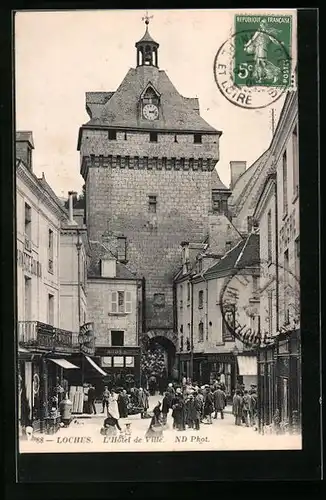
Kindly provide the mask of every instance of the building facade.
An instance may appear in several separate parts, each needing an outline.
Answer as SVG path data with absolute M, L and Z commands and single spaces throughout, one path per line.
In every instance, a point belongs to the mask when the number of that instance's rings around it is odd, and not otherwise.
M 103 384 L 107 384 L 111 387 L 132 386 L 140 382 L 140 362 L 141 302 L 142 296 L 141 281 L 123 264 L 101 243 L 92 241 L 92 261 L 88 272 L 87 291 L 90 321 L 94 324 L 95 338 L 95 355 L 99 364 L 107 375 L 103 380 Z
M 254 216 L 259 226 L 261 271 L 260 282 L 260 306 L 263 329 L 268 332 L 271 344 L 260 350 L 259 361 L 260 429 L 278 419 L 286 427 L 299 427 L 301 420 L 301 369 L 300 314 L 300 250 L 299 209 L 299 169 L 298 146 L 298 114 L 297 93 L 288 93 L 271 146 L 273 168 L 264 185 L 257 204 Z
M 62 291 L 64 286 L 75 286 L 69 270 L 65 268 L 66 276 L 62 271 L 62 260 L 75 250 L 75 246 L 71 240 L 68 254 L 61 255 L 62 247 L 62 227 L 74 231 L 75 225 L 60 201 L 46 181 L 45 177 L 38 178 L 33 171 L 32 160 L 33 138 L 31 132 L 17 132 L 16 143 L 16 201 L 17 253 L 17 326 L 19 397 L 18 405 L 20 426 L 33 425 L 35 430 L 45 430 L 51 409 L 54 387 L 59 381 L 68 389 L 69 370 L 81 371 L 67 359 L 81 351 L 78 339 L 78 312 L 73 310 L 70 316 L 65 313 L 72 303 L 66 303 L 66 295 Z M 75 263 L 73 257 L 69 263 L 73 267 Z M 84 244 L 81 243 L 81 252 L 85 252 Z
M 147 25 L 145 36 L 136 44 L 137 66 L 129 70 L 116 92 L 87 92 L 86 97 L 86 109 L 91 119 L 80 128 L 78 144 L 81 161 L 81 172 L 86 182 L 86 220 L 91 240 L 111 240 L 110 249 L 118 254 L 118 259 L 145 280 L 143 329 L 152 338 L 162 338 L 172 342 L 171 348 L 175 348 L 176 333 L 174 329 L 173 296 L 173 277 L 180 263 L 179 247 L 182 240 L 201 241 L 207 236 L 208 216 L 212 201 L 212 174 L 219 157 L 219 140 L 221 132 L 213 128 L 200 116 L 198 98 L 184 98 L 175 88 L 165 72 L 158 67 L 159 44 L 151 38 Z

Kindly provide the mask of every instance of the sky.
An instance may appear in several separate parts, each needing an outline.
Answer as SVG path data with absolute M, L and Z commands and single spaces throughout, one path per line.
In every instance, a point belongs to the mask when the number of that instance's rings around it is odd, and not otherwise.
M 81 191 L 84 182 L 79 172 L 80 160 L 77 144 L 79 127 L 89 120 L 85 107 L 85 92 L 90 91 L 113 91 L 117 89 L 129 69 L 136 66 L 136 55 L 135 42 L 141 39 L 145 31 L 143 10 L 82 10 L 76 11 L 28 11 L 15 13 L 15 84 L 16 130 L 28 130 L 33 132 L 35 148 L 33 152 L 33 170 L 39 177 L 44 173 L 47 180 L 58 196 L 66 197 L 69 190 Z M 221 179 L 228 186 L 230 181 L 229 161 L 244 160 L 249 167 L 268 147 L 272 137 L 272 124 L 271 111 L 273 107 L 276 124 L 285 98 L 280 99 L 272 106 L 258 110 L 243 109 L 231 103 L 221 94 L 214 81 L 213 64 L 217 51 L 233 32 L 235 14 L 270 13 L 265 11 L 201 10 L 161 10 L 149 11 L 151 17 L 149 28 L 151 35 L 159 44 L 159 67 L 165 71 L 180 94 L 186 97 L 198 97 L 201 115 L 208 123 L 223 133 L 220 139 L 220 159 L 216 167 Z M 296 12 L 283 10 L 283 14 Z

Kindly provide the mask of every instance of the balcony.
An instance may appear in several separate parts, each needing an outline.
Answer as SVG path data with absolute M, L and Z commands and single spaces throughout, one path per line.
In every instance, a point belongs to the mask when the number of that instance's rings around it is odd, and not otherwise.
M 22 321 L 18 323 L 18 343 L 22 346 L 44 351 L 56 351 L 79 352 L 80 348 L 78 340 L 78 333 L 73 332 L 53 327 L 54 326 L 37 321 Z

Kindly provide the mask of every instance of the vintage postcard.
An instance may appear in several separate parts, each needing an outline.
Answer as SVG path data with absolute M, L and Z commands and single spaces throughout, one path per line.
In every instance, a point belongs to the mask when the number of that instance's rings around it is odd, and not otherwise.
M 17 279 L 17 428 L 20 454 L 33 453 L 277 450 L 301 450 L 301 406 L 299 130 L 297 74 L 297 10 L 215 10 L 129 10 L 23 11 L 15 13 L 15 51 Z

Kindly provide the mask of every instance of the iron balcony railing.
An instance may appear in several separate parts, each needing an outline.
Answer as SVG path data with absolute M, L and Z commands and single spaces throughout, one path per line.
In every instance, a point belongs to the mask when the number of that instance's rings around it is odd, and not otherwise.
M 32 347 L 42 349 L 47 349 L 52 351 L 59 350 L 70 350 L 79 351 L 80 347 L 78 340 L 78 333 L 73 332 L 57 328 L 51 325 L 36 321 L 18 321 L 18 341 L 21 346 Z

